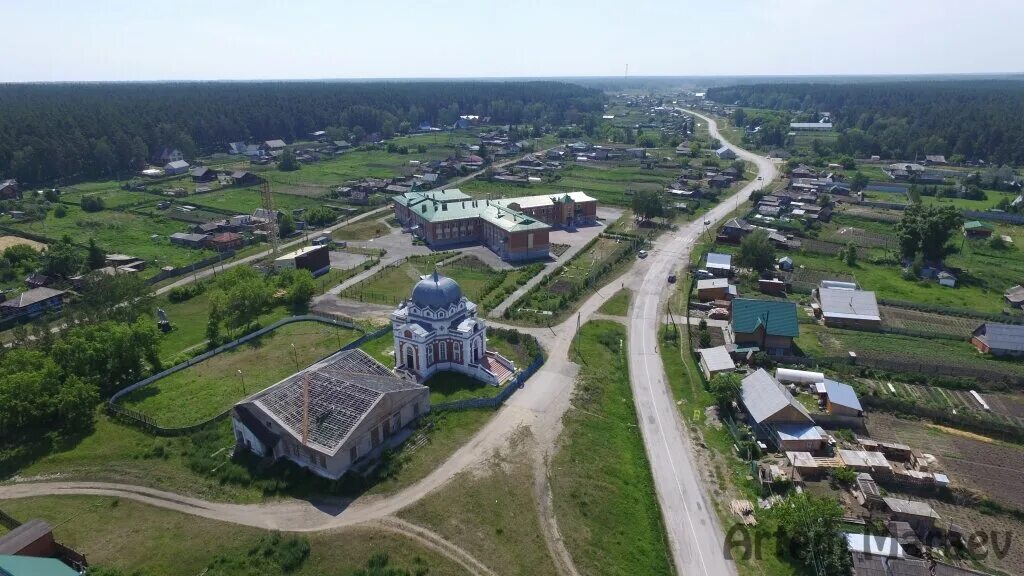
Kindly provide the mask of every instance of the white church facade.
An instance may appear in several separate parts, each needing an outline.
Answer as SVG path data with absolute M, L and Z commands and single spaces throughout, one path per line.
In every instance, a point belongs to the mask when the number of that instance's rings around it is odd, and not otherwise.
M 431 275 L 423 276 L 413 289 L 411 297 L 401 303 L 391 316 L 393 332 L 396 370 L 415 377 L 416 381 L 423 382 L 439 371 L 459 372 L 489 384 L 499 385 L 515 371 L 514 363 L 498 354 L 487 350 L 486 322 L 477 316 L 477 306 L 462 294 L 460 286 L 452 279 L 435 272 Z

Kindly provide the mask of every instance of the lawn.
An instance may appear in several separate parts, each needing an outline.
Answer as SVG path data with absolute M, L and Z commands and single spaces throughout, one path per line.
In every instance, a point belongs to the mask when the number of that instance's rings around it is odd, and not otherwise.
M 423 383 L 430 388 L 430 405 L 479 398 L 492 398 L 503 390 L 504 386 L 493 386 L 461 373 L 446 371 L 436 373 L 436 374 Z
M 599 313 L 617 316 L 624 316 L 627 314 L 631 299 L 631 291 L 623 288 L 617 292 L 598 309 Z
M 246 555 L 262 536 L 270 535 L 269 531 L 192 516 L 128 500 L 102 496 L 54 496 L 4 501 L 4 511 L 21 520 L 41 518 L 56 526 L 55 535 L 58 541 L 86 555 L 91 566 L 118 569 L 128 574 L 137 571 L 165 576 L 191 576 L 204 573 L 220 558 L 238 558 Z M 392 566 L 412 569 L 416 566 L 428 566 L 430 575 L 462 575 L 466 572 L 458 565 L 418 542 L 381 529 L 359 527 L 312 533 L 304 536 L 310 542 L 310 554 L 298 570 L 289 573 L 298 576 L 308 576 L 328 574 L 352 574 L 364 567 L 371 556 L 379 551 L 388 554 Z M 247 576 L 244 572 L 220 566 L 215 573 L 226 576 Z
M 145 216 L 132 213 L 109 210 L 92 213 L 84 212 L 79 206 L 69 205 L 63 218 L 56 217 L 54 211 L 50 211 L 44 220 L 22 223 L 8 221 L 4 222 L 14 228 L 42 235 L 57 241 L 67 233 L 76 243 L 87 244 L 90 238 L 94 238 L 99 246 L 109 253 L 123 253 L 139 257 L 149 261 L 144 274 L 154 275 L 163 266 L 183 266 L 210 256 L 213 252 L 206 250 L 194 250 L 170 244 L 168 235 L 187 230 L 187 225 L 162 216 Z M 157 240 L 150 239 L 153 234 L 160 236 Z
M 183 427 L 201 422 L 225 411 L 242 398 L 268 386 L 336 351 L 344 344 L 358 338 L 358 332 L 311 321 L 287 324 L 266 335 L 168 376 L 128 395 L 122 400 L 123 406 L 148 414 L 161 425 L 167 427 Z
M 396 265 L 390 266 L 343 292 L 342 297 L 383 304 L 393 305 L 409 297 L 415 284 L 419 281 L 421 276 L 430 274 L 436 269 L 441 274 L 453 278 L 459 285 L 463 294 L 472 301 L 477 302 L 484 298 L 492 284 L 502 278 L 503 272 L 496 271 L 474 256 L 466 256 L 443 266 L 438 265 L 441 261 L 453 257 L 453 253 L 438 253 L 420 256 L 414 256 Z
M 368 218 L 347 225 L 337 229 L 332 234 L 333 238 L 338 240 L 361 241 L 369 240 L 383 236 L 391 232 L 389 226 L 375 219 Z
M 200 207 L 205 207 L 237 214 L 252 214 L 255 209 L 263 207 L 259 187 L 238 188 L 232 187 L 200 195 L 187 197 L 183 202 Z M 289 212 L 296 209 L 317 207 L 325 204 L 324 200 L 293 194 L 273 193 L 275 206 L 278 210 Z
M 564 417 L 560 445 L 551 463 L 551 487 L 554 497 L 554 506 L 566 545 L 582 574 L 632 574 L 641 566 L 644 574 L 673 574 L 665 532 L 642 439 L 637 427 L 637 420 L 628 374 L 625 350 L 618 347 L 628 339 L 624 327 L 611 321 L 592 321 L 583 326 L 577 337 L 578 352 L 573 357 L 581 366 L 571 408 Z

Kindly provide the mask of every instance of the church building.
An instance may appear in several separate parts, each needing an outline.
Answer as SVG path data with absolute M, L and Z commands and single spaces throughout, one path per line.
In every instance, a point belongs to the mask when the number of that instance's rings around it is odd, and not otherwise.
M 492 385 L 499 385 L 511 376 L 515 369 L 513 362 L 492 351 L 487 351 L 486 322 L 477 316 L 477 305 L 461 294 L 461 289 L 454 279 L 435 273 L 424 276 L 415 286 L 409 299 L 402 302 L 391 315 L 395 350 L 396 371 L 413 376 L 420 383 L 439 371 L 456 371 Z

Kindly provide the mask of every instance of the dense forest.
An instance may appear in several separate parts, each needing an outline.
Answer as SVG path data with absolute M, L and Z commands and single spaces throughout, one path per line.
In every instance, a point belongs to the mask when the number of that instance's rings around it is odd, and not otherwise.
M 496 123 L 555 125 L 573 123 L 602 109 L 603 95 L 597 90 L 560 82 L 253 82 L 48 84 L 0 85 L 0 178 L 14 178 L 32 184 L 101 177 L 139 169 L 164 147 L 179 148 L 187 158 L 222 150 L 228 142 L 280 139 L 290 142 L 317 130 L 340 128 L 357 135 L 378 133 L 386 137 L 426 122 L 441 126 L 451 125 L 464 113 L 489 117 Z
M 751 108 L 794 111 L 796 120 L 817 121 L 819 112 L 830 112 L 840 136 L 835 145 L 835 152 L 860 157 L 877 154 L 887 158 L 913 158 L 932 153 L 971 160 L 980 159 L 992 163 L 1024 164 L 1024 81 L 1012 80 L 885 82 L 854 84 L 765 84 L 710 88 L 707 94 L 713 101 Z

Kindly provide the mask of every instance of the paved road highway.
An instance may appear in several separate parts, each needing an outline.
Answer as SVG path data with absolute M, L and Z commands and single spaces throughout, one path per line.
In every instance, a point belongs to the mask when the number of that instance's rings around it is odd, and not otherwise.
M 642 433 L 669 538 L 677 573 L 681 575 L 719 576 L 736 573 L 735 565 L 723 556 L 723 532 L 702 484 L 702 472 L 696 465 L 691 445 L 666 379 L 664 367 L 658 352 L 658 332 L 665 298 L 672 292 L 666 289 L 668 275 L 688 264 L 693 244 L 705 228 L 703 221 L 710 220 L 712 225 L 727 216 L 739 201 L 745 201 L 751 192 L 775 179 L 776 169 L 772 162 L 755 154 L 733 147 L 741 159 L 755 163 L 761 180 L 755 179 L 737 193 L 738 199 L 724 201 L 703 217 L 660 239 L 648 259 L 646 272 L 634 287 L 635 295 L 630 311 L 629 330 L 629 372 Z M 725 142 L 712 119 L 696 113 L 708 124 L 710 135 Z

